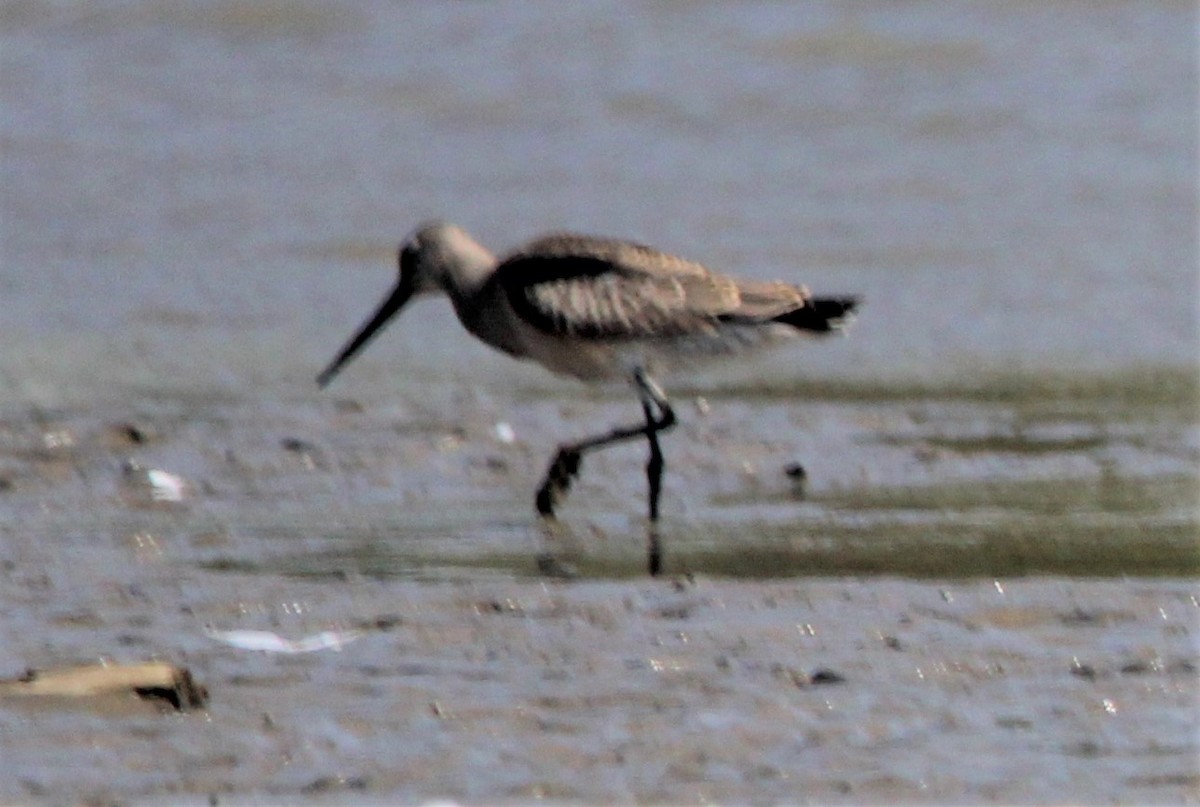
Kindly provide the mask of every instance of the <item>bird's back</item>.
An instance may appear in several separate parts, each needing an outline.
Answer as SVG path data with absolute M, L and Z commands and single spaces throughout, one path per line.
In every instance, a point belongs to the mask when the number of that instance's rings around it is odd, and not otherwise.
M 545 332 L 589 338 L 618 339 L 668 338 L 712 333 L 724 323 L 750 324 L 763 323 L 805 305 L 810 296 L 804 288 L 785 283 L 739 280 L 713 272 L 703 265 L 633 242 L 568 234 L 549 236 L 535 241 L 505 258 L 496 271 L 495 282 L 502 286 L 511 305 L 525 321 Z
M 735 279 L 709 270 L 703 265 L 635 242 L 573 234 L 554 234 L 532 241 L 502 259 L 475 301 L 479 307 L 461 317 L 468 328 L 489 343 L 513 355 L 537 361 L 552 370 L 590 380 L 626 376 L 634 366 L 664 369 L 737 353 L 805 331 L 818 332 L 830 330 L 820 316 L 834 313 L 829 307 L 818 308 L 805 288 L 786 283 Z M 838 314 L 848 313 L 851 303 Z

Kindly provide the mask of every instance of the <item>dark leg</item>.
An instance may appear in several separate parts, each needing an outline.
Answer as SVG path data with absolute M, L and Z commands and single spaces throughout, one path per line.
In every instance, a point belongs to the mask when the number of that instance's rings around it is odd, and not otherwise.
M 650 492 L 650 515 L 652 522 L 658 519 L 658 504 L 664 460 L 657 439 L 657 432 L 671 428 L 677 422 L 674 413 L 662 392 L 655 383 L 639 371 L 635 376 L 646 420 L 645 425 L 617 428 L 606 434 L 561 446 L 540 487 L 535 500 L 538 513 L 544 517 L 553 518 L 555 506 L 566 494 L 574 478 L 578 475 L 584 454 L 588 451 L 643 436 L 650 442 L 651 455 L 647 470 Z
M 665 464 L 664 458 L 657 437 L 658 428 L 651 428 L 655 422 L 649 402 L 643 401 L 643 408 L 647 422 L 646 436 L 649 444 L 650 453 L 648 462 L 646 467 L 648 483 L 649 509 L 649 517 L 652 522 L 657 522 L 659 515 L 659 499 L 661 488 L 661 479 Z
M 646 467 L 649 491 L 649 517 L 647 559 L 648 574 L 654 578 L 661 573 L 663 561 L 662 545 L 658 530 L 659 506 L 662 475 L 666 464 L 657 436 L 658 432 L 671 428 L 675 423 L 675 415 L 661 390 L 650 380 L 639 372 L 637 379 L 647 424 L 646 435 L 650 451 L 649 459 Z M 655 406 L 659 410 L 656 418 L 654 410 Z
M 649 497 L 649 517 L 652 522 L 657 522 L 659 515 L 659 503 L 662 476 L 665 466 L 665 462 L 657 436 L 658 432 L 668 430 L 676 424 L 675 415 L 663 393 L 652 380 L 639 371 L 635 377 L 639 390 L 646 422 L 645 434 L 649 445 L 650 454 L 648 463 L 646 467 L 647 473 Z

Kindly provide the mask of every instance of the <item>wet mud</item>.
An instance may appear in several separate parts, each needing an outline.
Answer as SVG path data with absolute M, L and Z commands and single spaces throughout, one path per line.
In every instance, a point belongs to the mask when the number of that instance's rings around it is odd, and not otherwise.
M 9 408 L 0 425 L 3 531 L 4 676 L 67 664 L 164 660 L 186 666 L 211 696 L 205 709 L 182 716 L 63 703 L 0 703 L 6 798 L 125 802 L 182 798 L 343 801 L 870 802 L 1186 801 L 1197 797 L 1197 585 L 1196 435 L 1188 399 L 1127 405 L 1122 417 L 1096 415 L 1110 397 L 956 401 L 954 396 L 789 403 L 765 393 L 677 397 L 682 425 L 663 440 L 667 469 L 660 534 L 664 575 L 648 576 L 644 445 L 590 455 L 552 530 L 537 517 L 532 496 L 556 443 L 637 413 L 623 396 L 550 395 L 541 390 L 506 401 L 471 394 L 433 410 L 415 393 L 385 403 L 332 397 L 289 403 L 249 399 L 146 398 L 137 407 Z M 789 466 L 806 468 L 802 489 Z

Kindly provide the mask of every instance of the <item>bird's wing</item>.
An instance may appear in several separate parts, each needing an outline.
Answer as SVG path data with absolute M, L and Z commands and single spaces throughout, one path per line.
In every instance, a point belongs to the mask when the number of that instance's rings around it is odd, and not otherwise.
M 545 332 L 600 338 L 637 338 L 675 336 L 711 332 L 722 319 L 737 313 L 743 302 L 739 284 L 700 265 L 636 243 L 577 235 L 556 235 L 534 241 L 504 260 L 495 276 L 516 312 L 531 325 Z
M 807 288 L 779 281 L 737 280 L 738 304 L 736 309 L 722 316 L 724 321 L 749 323 L 766 322 L 809 305 L 812 298 Z

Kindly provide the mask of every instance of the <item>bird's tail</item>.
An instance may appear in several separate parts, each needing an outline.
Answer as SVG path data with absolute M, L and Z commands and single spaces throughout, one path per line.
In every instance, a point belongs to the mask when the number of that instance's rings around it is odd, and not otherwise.
M 826 333 L 845 328 L 852 320 L 852 315 L 859 302 L 859 298 L 851 296 L 845 297 L 824 297 L 810 298 L 804 306 L 776 317 L 773 321 L 792 326 L 799 330 L 815 333 Z

